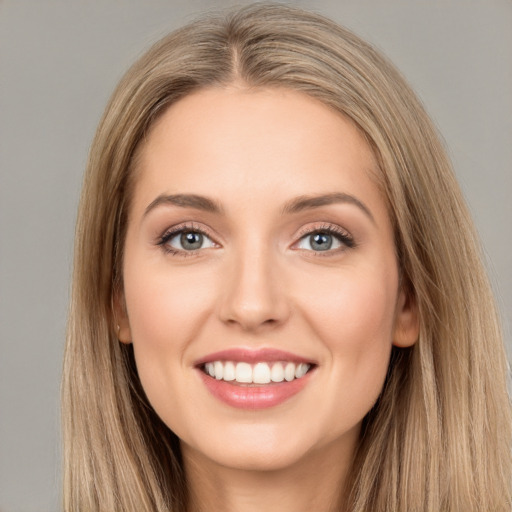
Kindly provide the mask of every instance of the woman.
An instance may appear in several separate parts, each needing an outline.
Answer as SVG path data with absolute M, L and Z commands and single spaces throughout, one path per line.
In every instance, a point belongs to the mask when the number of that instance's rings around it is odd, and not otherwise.
M 506 386 L 506 363 L 498 322 L 470 218 L 437 135 L 421 105 L 395 69 L 367 43 L 320 16 L 280 5 L 255 5 L 223 16 L 200 19 L 160 41 L 132 67 L 115 91 L 94 140 L 82 195 L 77 230 L 74 281 L 63 382 L 65 479 L 64 510 L 222 510 L 453 511 L 511 510 L 511 418 Z

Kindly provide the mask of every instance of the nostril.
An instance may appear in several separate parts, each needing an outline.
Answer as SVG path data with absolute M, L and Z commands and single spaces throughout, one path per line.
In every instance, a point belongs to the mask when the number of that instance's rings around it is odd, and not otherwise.
M 289 314 L 288 299 L 280 283 L 269 274 L 276 271 L 276 268 L 268 269 L 269 263 L 263 258 L 256 260 L 250 258 L 239 263 L 241 267 L 231 269 L 230 277 L 223 284 L 223 294 L 219 303 L 219 317 L 221 321 L 231 326 L 238 324 L 242 329 L 250 331 L 264 327 L 269 328 L 277 326 L 287 319 Z

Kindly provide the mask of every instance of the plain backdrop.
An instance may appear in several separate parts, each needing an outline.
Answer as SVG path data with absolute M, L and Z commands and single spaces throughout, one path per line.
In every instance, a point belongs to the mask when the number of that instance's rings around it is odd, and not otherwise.
M 204 11 L 236 4 L 230 1 L 170 0 L 0 0 L 0 455 L 0 511 L 5 512 L 48 512 L 60 509 L 59 387 L 66 318 L 74 223 L 82 175 L 93 134 L 110 93 L 131 62 L 160 37 Z M 376 45 L 394 61 L 418 93 L 442 133 L 481 236 L 492 281 L 503 312 L 507 344 L 511 348 L 512 269 L 512 4 L 510 0 L 322 0 L 289 2 L 329 15 Z

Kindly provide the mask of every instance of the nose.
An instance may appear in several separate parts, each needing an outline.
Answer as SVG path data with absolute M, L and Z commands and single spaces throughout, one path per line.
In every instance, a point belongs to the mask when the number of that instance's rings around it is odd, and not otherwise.
M 285 287 L 283 277 L 275 258 L 268 249 L 263 248 L 259 250 L 247 250 L 235 256 L 225 277 L 222 282 L 222 300 L 220 306 L 220 318 L 225 323 L 238 326 L 246 331 L 255 331 L 284 323 L 290 315 L 290 306 Z

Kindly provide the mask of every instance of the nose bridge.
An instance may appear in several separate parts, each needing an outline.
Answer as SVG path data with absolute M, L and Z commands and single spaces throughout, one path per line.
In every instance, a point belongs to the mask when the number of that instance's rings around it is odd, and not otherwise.
M 264 325 L 281 323 L 288 316 L 288 307 L 281 281 L 276 251 L 272 249 L 271 245 L 255 237 L 246 241 L 233 251 L 228 270 L 229 276 L 226 280 L 221 308 L 221 316 L 224 321 L 238 324 L 245 329 L 252 330 Z

